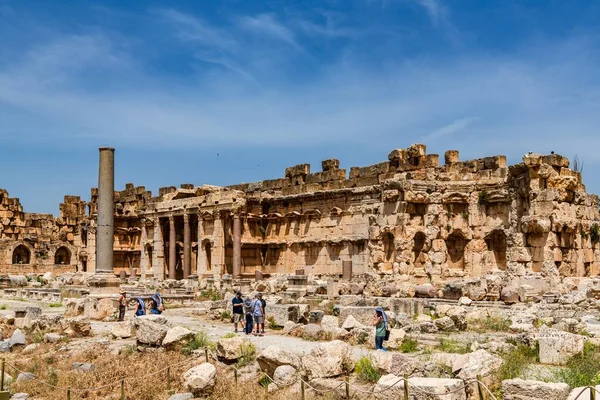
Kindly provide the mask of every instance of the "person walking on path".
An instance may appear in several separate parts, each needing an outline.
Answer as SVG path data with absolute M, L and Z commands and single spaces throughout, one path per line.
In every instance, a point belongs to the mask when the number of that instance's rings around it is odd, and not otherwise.
M 237 291 L 236 296 L 232 299 L 233 311 L 233 321 L 235 333 L 238 333 L 238 323 L 242 324 L 243 329 L 245 325 L 244 320 L 244 300 L 242 299 L 242 295 L 241 291 Z
M 259 299 L 261 301 L 262 307 L 263 316 L 262 321 L 263 319 L 261 326 L 262 324 L 262 328 L 261 332 L 264 336 L 265 332 L 264 327 L 264 323 L 266 319 L 266 302 L 263 298 L 263 297 L 262 293 L 258 293 Z
M 124 321 L 125 314 L 127 305 L 126 291 L 125 290 L 121 290 L 119 300 L 118 299 L 119 305 L 119 314 L 118 321 Z
M 386 347 L 383 347 L 383 343 L 386 338 L 386 336 L 388 329 L 388 323 L 387 316 L 381 307 L 377 307 L 374 319 L 373 326 L 375 326 L 376 331 L 375 336 L 375 344 L 376 350 L 380 350 L 387 351 Z
M 254 323 L 256 326 L 256 330 L 253 336 L 264 336 L 264 333 L 261 333 L 260 328 L 262 324 L 264 332 L 264 311 L 261 300 L 259 294 L 256 294 L 253 302 L 252 303 L 252 307 Z

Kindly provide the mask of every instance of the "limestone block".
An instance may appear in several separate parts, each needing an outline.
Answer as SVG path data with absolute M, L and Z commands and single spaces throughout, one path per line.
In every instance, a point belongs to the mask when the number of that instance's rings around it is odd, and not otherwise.
M 299 305 L 292 305 L 272 304 L 268 304 L 268 317 L 273 317 L 275 323 L 279 326 L 284 326 L 287 321 L 297 322 L 299 318 L 300 314 L 299 309 Z
M 206 395 L 211 393 L 216 383 L 216 370 L 215 366 L 209 363 L 204 363 L 190 369 L 184 373 L 183 378 L 185 386 L 196 396 Z
M 540 363 L 547 364 L 563 365 L 570 357 L 583 351 L 585 340 L 585 336 L 570 333 L 548 328 L 542 328 L 538 334 L 539 352 Z
M 217 341 L 216 350 L 217 356 L 221 359 L 228 361 L 235 361 L 242 357 L 244 354 L 245 349 L 250 348 L 251 345 L 249 341 L 241 337 L 233 337 L 231 338 L 221 338 Z
M 133 335 L 133 331 L 134 327 L 132 321 L 125 321 L 121 322 L 118 322 L 112 325 L 111 333 L 114 338 L 129 338 Z
M 569 393 L 569 386 L 564 383 L 547 383 L 539 381 L 516 379 L 502 381 L 503 400 L 537 400 L 541 399 L 548 400 L 566 400 Z
M 173 347 L 177 344 L 185 343 L 194 337 L 194 332 L 193 332 L 186 328 L 177 326 L 168 330 L 162 342 L 162 346 L 166 348 Z
M 409 394 L 409 400 L 422 400 L 426 398 L 428 400 L 466 400 L 467 396 L 463 381 L 459 379 L 432 378 L 410 377 L 409 382 L 410 389 Z M 392 374 L 388 374 L 380 378 L 374 390 L 376 392 L 386 391 L 376 395 L 377 399 L 403 398 L 404 394 L 404 381 L 399 377 Z M 423 392 L 432 393 L 425 396 Z
M 403 376 L 405 374 L 411 375 L 417 371 L 421 370 L 423 367 L 422 363 L 417 359 L 405 354 L 393 352 L 374 351 L 371 356 L 373 365 L 378 369 L 385 373 L 392 374 L 399 376 Z
M 352 353 L 352 348 L 347 343 L 337 340 L 329 342 L 322 343 L 313 348 L 309 354 L 302 357 L 302 364 L 305 372 L 309 379 L 320 378 L 327 378 L 339 376 L 349 372 L 353 370 L 355 362 Z
M 376 307 L 345 306 L 335 306 L 335 313 L 339 316 L 340 320 L 346 321 L 349 316 L 353 316 L 360 324 L 370 326 L 373 320 L 375 313 Z
M 339 324 L 339 318 L 335 316 L 325 315 L 324 315 L 321 320 L 321 327 L 326 331 L 331 331 L 340 327 Z
M 581 387 L 577 388 L 574 388 L 570 393 L 567 399 L 568 400 L 590 400 L 592 399 L 591 394 L 590 392 L 595 389 L 591 389 L 587 387 Z M 600 385 L 596 385 L 595 388 L 596 392 L 596 396 L 594 398 L 598 398 L 598 392 L 600 392 Z
M 301 366 L 301 361 L 300 356 L 293 352 L 283 349 L 278 346 L 272 346 L 265 347 L 257 357 L 257 361 L 262 371 L 266 373 L 270 376 L 273 376 L 274 372 L 279 366 L 288 365 L 293 367 L 298 370 Z
M 153 321 L 152 319 L 145 317 L 139 317 L 135 319 L 134 324 L 136 331 L 136 338 L 138 343 L 148 345 L 160 346 L 163 340 L 166 335 L 168 330 L 167 326 Z

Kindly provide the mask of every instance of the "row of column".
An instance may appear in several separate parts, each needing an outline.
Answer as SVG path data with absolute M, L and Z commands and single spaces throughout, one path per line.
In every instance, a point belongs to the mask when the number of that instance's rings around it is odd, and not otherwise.
M 233 277 L 238 279 L 241 274 L 241 219 L 236 214 L 233 218 Z M 191 231 L 189 214 L 184 214 L 184 232 L 183 255 L 183 278 L 186 279 L 191 275 Z M 176 246 L 176 237 L 175 220 L 174 216 L 169 216 L 169 243 L 168 266 L 168 279 L 176 279 L 176 265 L 177 261 Z M 159 249 L 156 245 L 160 241 L 160 220 L 157 217 L 154 228 L 155 236 L 155 244 L 154 248 Z M 200 251 L 201 244 L 199 241 L 198 246 Z

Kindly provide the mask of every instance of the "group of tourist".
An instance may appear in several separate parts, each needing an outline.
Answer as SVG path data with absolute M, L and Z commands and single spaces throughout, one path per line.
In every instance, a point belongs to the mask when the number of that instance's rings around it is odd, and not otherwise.
M 236 296 L 232 299 L 233 311 L 232 321 L 234 325 L 235 333 L 238 333 L 238 324 L 241 324 L 246 335 L 252 334 L 255 325 L 256 331 L 254 332 L 254 336 L 264 336 L 265 332 L 264 327 L 266 302 L 261 293 L 256 293 L 254 300 L 251 300 L 249 296 L 244 300 L 240 291 L 237 291 Z
M 164 305 L 162 297 L 157 289 L 155 294 L 152 295 L 150 300 L 148 309 L 150 314 L 161 314 L 164 310 Z M 121 290 L 120 295 L 118 302 L 119 306 L 119 316 L 118 321 L 123 321 L 127 307 L 127 296 L 125 290 Z M 137 303 L 136 307 L 135 316 L 139 316 L 146 315 L 146 305 L 143 299 L 139 295 L 136 299 Z

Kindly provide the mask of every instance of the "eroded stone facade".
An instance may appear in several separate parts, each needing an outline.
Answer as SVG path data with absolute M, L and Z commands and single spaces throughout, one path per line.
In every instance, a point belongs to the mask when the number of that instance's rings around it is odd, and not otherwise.
M 226 187 L 184 185 L 160 189 L 157 198 L 143 188 L 129 184 L 124 191 L 115 192 L 115 272 L 136 273 L 144 278 L 173 279 L 229 275 L 252 278 L 257 270 L 264 274 L 295 273 L 341 276 L 343 262 L 352 261 L 353 275 L 378 273 L 402 281 L 439 283 L 500 272 L 518 285 L 549 286 L 565 277 L 598 276 L 600 269 L 598 196 L 587 194 L 579 173 L 569 169 L 569 160 L 559 155 L 526 154 L 520 164 L 507 166 L 504 155 L 460 162 L 458 151 L 446 151 L 444 165 L 439 165 L 439 155 L 428 155 L 423 144 L 390 152 L 386 162 L 366 167 L 352 167 L 348 174 L 335 159 L 323 161 L 321 172 L 311 173 L 308 163 L 287 168 L 283 178 Z M 74 197 L 66 197 L 59 218 L 23 213 L 17 201 L 0 191 L 0 266 L 5 272 L 20 273 L 29 266 L 33 269 L 57 268 L 52 263 L 37 256 L 38 249 L 46 248 L 50 261 L 61 244 L 71 251 L 71 268 L 93 272 L 95 265 L 94 217 L 97 193 L 94 188 L 86 217 L 85 203 Z M 24 245 L 32 255 L 29 263 L 14 264 L 15 248 Z

